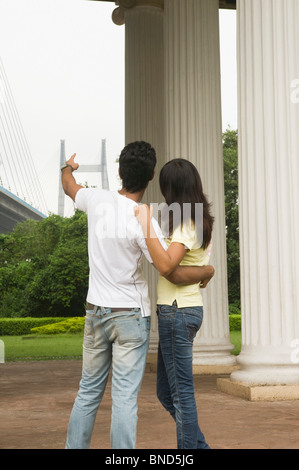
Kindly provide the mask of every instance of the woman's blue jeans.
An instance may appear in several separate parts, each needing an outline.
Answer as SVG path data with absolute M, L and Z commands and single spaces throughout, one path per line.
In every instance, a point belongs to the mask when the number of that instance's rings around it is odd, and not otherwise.
M 198 422 L 197 410 L 194 392 L 194 388 L 192 366 L 192 357 L 193 341 L 201 325 L 203 316 L 203 308 L 199 307 L 177 308 L 176 300 L 172 306 L 166 305 L 159 305 L 157 310 L 158 316 L 159 341 L 157 375 L 157 396 L 164 407 L 171 415 L 176 422 L 177 438 L 177 449 L 209 449 L 204 436 L 199 427 Z
M 83 351 L 83 367 L 79 390 L 71 414 L 68 429 L 66 448 L 75 449 L 85 449 L 89 448 L 96 415 L 106 387 L 109 372 L 112 364 L 112 381 L 111 385 L 112 407 L 111 427 L 110 431 L 111 447 L 115 449 L 132 449 L 136 448 L 137 400 L 145 368 L 149 341 L 150 325 L 150 317 L 142 317 L 138 307 L 128 311 L 111 312 L 111 308 L 94 307 L 94 309 L 86 312 Z

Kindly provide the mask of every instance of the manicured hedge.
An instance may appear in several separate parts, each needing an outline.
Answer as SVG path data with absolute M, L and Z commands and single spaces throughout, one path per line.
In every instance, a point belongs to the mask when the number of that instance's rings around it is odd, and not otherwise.
M 241 315 L 236 314 L 233 314 L 229 315 L 229 321 L 230 331 L 240 331 L 241 329 Z
M 0 336 L 14 336 L 12 335 L 20 336 L 34 333 L 35 334 L 53 334 L 69 332 L 78 332 L 83 330 L 84 326 L 84 317 L 74 317 L 66 319 L 65 317 L 56 317 L 34 318 L 26 317 L 24 318 L 0 318 Z M 231 314 L 229 317 L 229 321 L 230 331 L 241 331 L 241 315 L 235 314 Z
M 26 317 L 22 318 L 0 318 L 0 336 L 20 336 L 30 334 L 32 328 L 48 324 L 55 323 L 65 320 L 65 317 L 47 317 L 37 318 Z
M 83 331 L 84 327 L 85 317 L 72 317 L 59 322 L 41 326 L 32 328 L 31 331 L 32 334 L 45 334 L 52 335 L 64 333 L 78 333 Z

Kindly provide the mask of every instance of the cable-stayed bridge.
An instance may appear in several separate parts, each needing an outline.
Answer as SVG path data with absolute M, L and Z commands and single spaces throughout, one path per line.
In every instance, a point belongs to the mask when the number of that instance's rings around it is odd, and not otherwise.
M 47 217 L 48 211 L 41 185 L 25 135 L 9 83 L 1 58 L 0 59 L 0 233 L 6 233 L 12 230 L 18 223 L 28 219 L 40 220 Z M 90 164 L 80 165 L 78 172 L 93 173 L 101 173 L 100 186 L 104 189 L 109 189 L 106 153 L 106 140 L 102 138 L 101 151 L 101 164 Z M 64 217 L 64 205 L 65 197 L 61 183 L 61 174 L 59 169 L 58 182 L 59 191 L 57 205 L 59 215 Z M 60 167 L 65 163 L 65 141 L 61 139 L 60 154 Z
M 16 106 L 1 58 L 0 59 L 0 233 L 6 233 L 12 230 L 18 222 L 28 219 L 28 218 L 38 220 L 45 218 L 48 211 L 47 206 L 35 167 Z

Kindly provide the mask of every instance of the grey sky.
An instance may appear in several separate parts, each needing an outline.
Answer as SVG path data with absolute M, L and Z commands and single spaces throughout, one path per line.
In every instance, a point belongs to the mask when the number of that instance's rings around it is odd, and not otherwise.
M 91 2 L 84 0 L 0 0 L 0 53 L 28 142 L 49 210 L 56 213 L 58 202 L 59 153 L 60 139 L 65 139 L 67 156 L 77 152 L 78 160 L 82 164 L 97 162 L 100 157 L 101 139 L 106 138 L 110 189 L 117 189 L 118 185 L 116 159 L 124 143 L 124 28 L 112 24 L 111 13 L 116 5 L 103 2 Z M 230 124 L 232 128 L 237 128 L 236 92 L 235 11 L 220 11 L 221 28 L 223 128 Z M 96 184 L 99 176 L 78 174 L 77 181 L 84 183 L 88 178 L 89 184 Z M 72 202 L 67 200 L 65 216 L 72 214 Z

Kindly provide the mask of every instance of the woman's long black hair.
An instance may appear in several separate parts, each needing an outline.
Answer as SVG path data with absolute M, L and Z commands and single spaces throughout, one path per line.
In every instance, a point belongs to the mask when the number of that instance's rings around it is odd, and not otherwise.
M 200 230 L 202 243 L 201 248 L 206 249 L 211 241 L 214 219 L 210 212 L 210 205 L 204 192 L 201 179 L 197 169 L 191 162 L 185 159 L 177 158 L 166 163 L 161 170 L 159 179 L 161 191 L 168 206 L 175 203 L 180 204 L 181 224 L 185 221 L 184 216 L 184 205 L 189 203 L 189 212 L 197 230 Z M 196 219 L 196 203 L 201 203 L 203 215 L 200 228 Z M 171 234 L 176 227 L 174 226 L 173 211 L 168 211 L 169 217 L 169 233 Z

